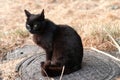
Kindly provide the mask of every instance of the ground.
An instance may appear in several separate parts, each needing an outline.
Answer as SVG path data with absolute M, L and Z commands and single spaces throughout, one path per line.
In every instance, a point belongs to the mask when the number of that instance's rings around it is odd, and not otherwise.
M 104 29 L 105 28 L 110 34 L 116 40 L 120 39 L 120 14 L 119 16 L 120 10 L 120 1 L 118 0 L 63 0 L 30 0 L 0 0 L 0 15 L 1 13 L 0 22 L 0 60 L 4 55 L 5 57 L 6 53 L 19 47 L 29 44 L 33 44 L 32 41 L 31 36 L 27 30 L 25 28 L 25 22 L 26 18 L 24 13 L 24 9 L 26 9 L 30 11 L 32 13 L 39 13 L 43 10 L 41 9 L 45 9 L 45 13 L 47 19 L 48 18 L 57 24 L 67 24 L 73 27 L 78 32 L 82 39 L 84 47 L 93 47 L 97 48 L 101 50 L 107 51 L 116 50 L 113 43 L 109 37 L 106 33 Z M 6 71 L 8 68 L 13 69 L 16 63 L 17 63 L 20 61 L 13 60 L 8 62 L 0 63 L 1 70 L 5 71 L 5 74 L 2 74 L 2 77 L 4 77 L 4 80 L 13 80 L 12 75 L 7 75 L 6 73 L 12 74 L 10 73 L 13 71 Z M 7 67 L 7 66 L 12 63 L 15 63 L 15 64 L 12 65 L 12 67 Z

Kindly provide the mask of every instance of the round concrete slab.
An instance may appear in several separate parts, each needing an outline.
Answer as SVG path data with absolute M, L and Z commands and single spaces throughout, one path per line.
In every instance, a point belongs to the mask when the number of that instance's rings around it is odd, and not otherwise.
M 45 51 L 41 48 L 37 46 L 33 45 L 26 45 L 20 48 L 18 48 L 12 51 L 13 52 L 8 52 L 6 56 L 6 60 L 11 60 L 21 58 L 27 57 L 33 55 L 34 55 L 38 53 L 44 52 Z
M 115 60 L 108 57 L 100 53 L 98 53 L 94 51 L 86 50 L 84 53 L 83 65 L 81 70 L 75 72 L 68 75 L 64 75 L 62 78 L 62 80 L 113 80 L 120 75 L 120 66 L 119 62 L 115 61 Z M 41 70 L 40 66 L 40 62 L 45 60 L 45 53 L 41 53 L 43 54 L 37 54 L 30 57 L 24 60 L 24 61 L 17 65 L 16 70 L 17 73 L 18 71 L 20 78 L 18 79 L 23 80 L 48 80 L 48 78 L 43 77 L 40 72 Z M 55 80 L 59 80 L 59 76 L 54 78 Z

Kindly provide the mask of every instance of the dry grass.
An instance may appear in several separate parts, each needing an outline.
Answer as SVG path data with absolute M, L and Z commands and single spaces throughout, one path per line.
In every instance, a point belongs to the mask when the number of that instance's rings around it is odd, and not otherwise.
M 47 18 L 48 18 L 59 24 L 67 24 L 73 26 L 73 28 L 75 28 L 81 36 L 85 47 L 90 47 L 88 46 L 96 47 L 102 50 L 112 50 L 116 49 L 110 44 L 110 41 L 108 37 L 104 31 L 103 32 L 103 27 L 104 27 L 108 28 L 112 35 L 115 39 L 120 37 L 120 15 L 119 17 L 120 9 L 120 1 L 118 0 L 114 1 L 110 0 L 102 1 L 104 0 L 88 0 L 84 1 L 80 0 L 73 1 L 75 0 L 64 0 L 66 1 L 58 0 L 48 0 L 44 1 L 40 0 L 31 1 L 27 0 L 19 0 L 21 1 L 13 0 L 0 0 L 1 1 L 0 6 L 0 12 L 1 16 L 0 23 L 1 23 L 0 28 L 0 44 L 1 44 L 0 48 L 0 52 L 3 53 L 7 52 L 7 51 L 19 46 L 22 45 L 27 42 L 26 39 L 27 41 L 30 37 L 28 32 L 26 31 L 25 26 L 25 20 L 24 9 L 27 9 L 33 13 L 40 13 L 43 8 L 44 8 L 46 13 L 45 13 Z
M 16 60 L 12 60 L 8 62 L 4 62 L 4 64 L 0 64 L 0 70 L 2 71 L 2 75 L 0 75 L 0 78 L 1 76 L 3 80 L 15 80 L 15 79 L 18 75 L 19 74 L 15 73 L 15 69 L 16 65 L 17 64 L 24 59 L 18 59 Z
M 17 46 L 24 43 L 26 37 L 29 37 L 29 35 L 25 28 L 24 23 L 25 25 L 25 20 L 24 9 L 28 9 L 29 10 L 33 13 L 40 13 L 41 9 L 45 8 L 46 16 L 52 20 L 57 23 L 68 24 L 74 27 L 82 37 L 84 46 L 93 46 L 98 47 L 102 49 L 104 43 L 106 43 L 106 49 L 110 50 L 109 49 L 110 45 L 109 44 L 108 47 L 106 42 L 108 41 L 107 37 L 104 32 L 103 33 L 102 27 L 106 27 L 110 29 L 111 31 L 111 32 L 115 38 L 119 37 L 119 29 L 120 31 L 119 24 L 119 6 L 120 2 L 118 1 L 113 1 L 109 0 L 105 1 L 99 0 L 94 1 L 90 0 L 86 1 L 77 1 L 79 0 L 74 1 L 70 0 L 72 1 L 65 0 L 64 2 L 60 0 L 60 1 L 55 2 L 49 1 L 46 0 L 46 4 L 45 1 L 41 1 L 37 0 L 33 1 L 27 1 L 29 0 L 23 1 L 25 0 L 17 1 L 16 0 L 8 1 L 9 0 L 4 1 L 0 0 L 4 3 L 1 3 L 1 7 L 0 11 L 0 12 L 2 16 L 0 21 L 1 25 L 0 34 L 0 43 L 2 44 L 1 48 L 1 52 L 3 52 L 7 50 L 12 47 L 15 46 Z M 5 6 L 6 7 L 2 7 L 4 4 Z
M 0 0 L 0 16 L 1 14 L 0 21 L 0 56 L 2 56 L 7 52 L 17 47 L 19 47 L 22 45 L 28 44 L 30 43 L 31 45 L 31 37 L 25 28 L 25 20 L 26 18 L 24 14 L 24 9 L 26 9 L 32 12 L 33 13 L 40 13 L 43 8 L 45 9 L 45 11 L 46 17 L 54 21 L 55 23 L 60 24 L 66 24 L 70 25 L 75 29 L 76 29 L 82 38 L 84 46 L 85 47 L 94 47 L 101 50 L 115 50 L 116 48 L 112 45 L 112 41 L 111 40 L 107 34 L 103 29 L 104 28 L 105 28 L 109 31 L 111 35 L 115 40 L 119 38 L 120 38 L 120 14 L 119 16 L 120 10 L 120 1 L 118 0 L 73 0 Z

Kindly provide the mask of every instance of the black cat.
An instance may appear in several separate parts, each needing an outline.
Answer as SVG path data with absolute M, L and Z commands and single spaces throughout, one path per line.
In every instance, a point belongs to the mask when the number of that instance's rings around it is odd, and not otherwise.
M 64 74 L 68 74 L 70 73 L 78 70 L 81 69 L 82 60 L 83 56 L 83 47 L 82 42 L 80 37 L 74 29 L 67 25 L 58 25 L 49 20 L 45 18 L 44 14 L 44 10 L 42 10 L 41 14 L 32 14 L 26 10 L 25 9 L 25 13 L 27 17 L 26 23 L 26 27 L 28 31 L 32 34 L 33 34 L 33 39 L 34 41 L 37 45 L 42 47 L 46 52 L 46 60 L 45 62 L 41 62 L 41 71 L 43 76 L 47 76 L 52 77 L 59 76 L 61 74 L 63 66 L 65 66 Z M 47 75 L 45 73 L 46 71 Z

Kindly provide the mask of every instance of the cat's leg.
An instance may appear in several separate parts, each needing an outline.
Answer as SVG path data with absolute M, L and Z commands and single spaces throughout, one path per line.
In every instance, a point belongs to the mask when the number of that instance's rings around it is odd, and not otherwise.
M 47 51 L 46 54 L 46 61 L 50 61 L 49 60 L 51 61 L 52 57 L 52 51 Z
M 46 74 L 44 69 L 51 64 L 52 55 L 52 51 L 51 50 L 47 50 L 46 53 L 46 61 L 41 62 L 41 72 L 44 77 Z
M 52 57 L 52 51 L 46 51 L 46 60 L 40 63 L 42 64 L 46 63 L 46 64 L 50 62 Z
M 46 52 L 46 60 L 42 62 L 41 61 L 41 65 L 47 65 L 51 63 L 52 53 L 53 52 Z

